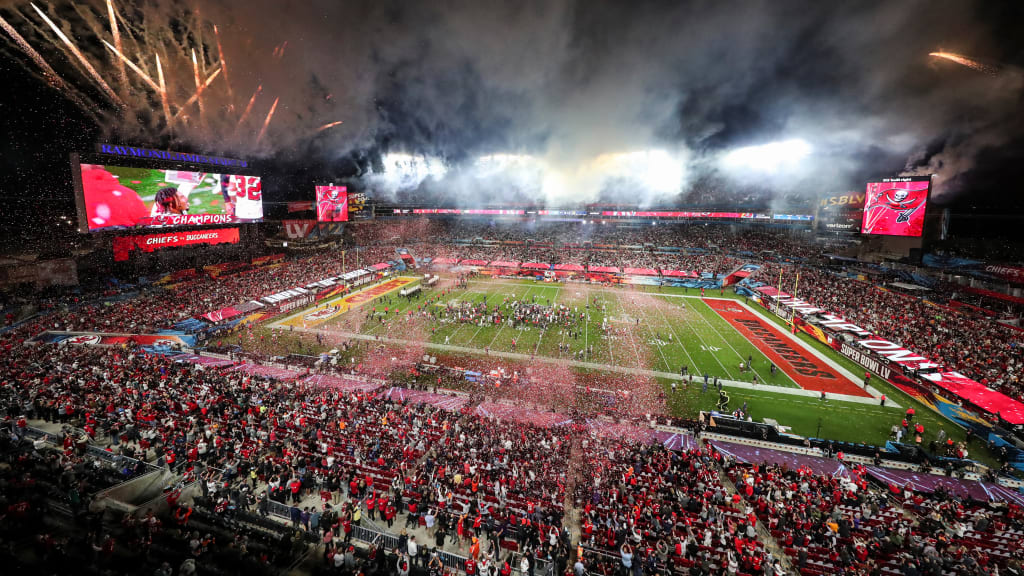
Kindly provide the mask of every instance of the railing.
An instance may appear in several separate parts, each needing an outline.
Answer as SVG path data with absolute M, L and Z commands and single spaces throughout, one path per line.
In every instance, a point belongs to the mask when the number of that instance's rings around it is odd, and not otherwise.
M 142 464 L 144 471 L 111 486 L 98 491 L 92 496 L 96 499 L 104 497 L 112 490 L 128 482 L 150 473 L 161 470 L 161 468 L 146 462 L 125 456 L 112 453 L 92 444 L 87 444 L 86 451 L 87 455 L 99 461 L 112 468 L 120 469 L 125 462 L 135 468 Z M 52 440 L 61 436 L 63 432 L 52 434 L 40 429 L 32 427 L 25 427 L 25 437 L 34 440 L 49 437 L 48 443 L 56 448 L 59 444 Z M 80 429 L 72 429 L 75 431 L 84 434 Z
M 351 538 L 370 544 L 377 544 L 383 551 L 393 551 L 399 546 L 399 536 L 365 526 L 357 525 L 352 527 Z M 445 568 L 464 572 L 465 568 L 466 557 L 439 549 L 434 549 Z M 291 518 L 290 512 L 291 506 L 272 500 L 268 500 L 268 514 L 290 522 Z M 543 575 L 548 573 L 550 567 L 548 561 L 537 559 L 534 572 L 537 575 Z M 516 565 L 514 568 L 513 573 L 519 576 L 525 576 Z
M 586 557 L 601 557 L 612 562 L 617 566 L 621 566 L 621 555 L 612 553 L 604 550 L 585 545 L 583 547 Z M 661 563 L 660 561 L 655 564 L 657 568 L 657 573 L 677 573 L 672 562 Z M 634 555 L 632 562 L 636 563 L 643 561 L 636 555 Z
M 362 526 L 352 526 L 352 537 L 356 539 L 369 543 L 375 543 L 379 545 L 382 550 L 394 550 L 398 545 L 399 539 L 397 536 Z
M 291 506 L 268 498 L 268 514 L 291 522 L 291 513 L 290 515 Z

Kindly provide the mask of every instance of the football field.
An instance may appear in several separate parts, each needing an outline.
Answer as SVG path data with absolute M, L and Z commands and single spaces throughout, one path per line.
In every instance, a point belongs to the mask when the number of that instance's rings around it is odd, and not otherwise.
M 467 286 L 424 290 L 411 297 L 398 297 L 397 290 L 405 281 L 388 292 L 374 287 L 374 299 L 361 298 L 359 307 L 346 304 L 344 314 L 323 314 L 325 321 L 317 323 L 317 329 L 332 332 L 346 332 L 368 337 L 397 337 L 442 349 L 483 354 L 509 353 L 675 375 L 685 373 L 702 382 L 705 375 L 733 383 L 746 383 L 754 386 L 804 389 L 867 396 L 853 381 L 852 375 L 815 358 L 809 348 L 783 341 L 785 335 L 765 322 L 760 331 L 774 330 L 774 339 L 759 340 L 756 333 L 742 334 L 747 328 L 730 317 L 741 313 L 750 315 L 746 322 L 763 322 L 736 300 L 702 299 L 696 294 L 663 293 L 646 291 L 624 286 L 608 288 L 581 284 L 561 284 L 522 280 L 481 280 L 470 281 Z M 818 363 L 817 371 L 830 377 L 832 382 L 810 375 L 800 367 L 806 363 Z M 532 311 L 522 322 L 509 321 L 525 309 Z M 558 311 L 559 321 L 544 322 L 544 316 Z M 772 347 L 787 348 L 781 357 Z
M 717 406 L 719 395 L 703 388 L 704 374 L 721 380 L 730 398 L 729 411 L 746 405 L 755 421 L 770 417 L 799 435 L 883 444 L 907 407 L 914 407 L 926 427 L 925 442 L 932 440 L 941 428 L 953 439 L 962 439 L 964 431 L 875 376 L 867 390 L 858 377 L 864 370 L 806 334 L 791 335 L 782 320 L 760 310 L 730 292 L 703 299 L 694 289 L 547 283 L 528 280 L 472 280 L 464 287 L 454 287 L 451 277 L 442 279 L 441 288 L 424 289 L 407 298 L 398 294 L 420 284 L 412 275 L 392 278 L 301 310 L 260 330 L 278 339 L 273 352 L 323 353 L 343 342 L 363 342 L 376 348 L 433 355 L 448 365 L 479 369 L 496 365 L 521 371 L 549 365 L 577 374 L 576 381 L 623 390 L 642 390 L 652 383 L 665 394 L 654 409 L 689 418 Z M 574 319 L 567 324 L 510 323 L 507 318 L 525 305 L 543 311 L 559 308 Z M 368 352 L 365 346 L 342 353 L 355 366 Z M 450 310 L 476 310 L 475 317 L 459 320 Z M 982 447 L 973 454 L 982 461 L 991 462 L 991 455 Z M 680 382 L 679 372 L 684 365 L 689 375 Z M 878 404 L 881 393 L 889 398 L 883 407 Z M 820 399 L 822 389 L 828 393 L 828 401 Z

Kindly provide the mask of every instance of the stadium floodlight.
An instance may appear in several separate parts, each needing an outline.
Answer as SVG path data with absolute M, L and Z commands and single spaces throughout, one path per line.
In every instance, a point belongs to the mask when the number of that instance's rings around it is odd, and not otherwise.
M 499 153 L 478 157 L 474 163 L 477 168 L 487 171 L 499 171 L 512 168 L 535 167 L 540 165 L 540 161 L 534 156 L 519 154 L 509 154 Z
M 674 191 L 680 188 L 684 171 L 682 163 L 663 150 L 654 150 L 643 152 L 642 161 L 646 169 L 646 174 L 641 178 L 650 189 L 658 191 Z
M 799 138 L 739 148 L 726 153 L 722 161 L 727 168 L 736 169 L 748 169 L 763 172 L 773 173 L 783 169 L 795 167 L 806 157 L 811 153 L 811 145 L 804 140 Z
M 384 169 L 382 173 L 375 173 L 373 176 L 377 183 L 390 190 L 404 190 L 415 189 L 427 178 L 439 179 L 447 173 L 448 169 L 444 162 L 439 158 L 401 153 L 391 153 L 383 156 L 382 161 Z
M 591 169 L 604 178 L 633 179 L 641 184 L 645 189 L 656 192 L 674 192 L 680 189 L 684 174 L 684 166 L 680 159 L 663 149 L 651 149 L 624 153 L 607 154 L 600 156 L 593 162 Z
M 428 176 L 441 177 L 447 172 L 447 167 L 439 158 L 399 153 L 392 153 L 384 156 L 383 161 L 386 172 L 396 173 L 402 176 L 407 176 L 422 179 Z

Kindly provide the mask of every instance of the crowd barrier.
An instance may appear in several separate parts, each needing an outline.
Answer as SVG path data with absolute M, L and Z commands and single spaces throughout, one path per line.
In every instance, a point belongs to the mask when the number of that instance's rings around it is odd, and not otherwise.
M 399 546 L 399 536 L 365 526 L 358 525 L 352 527 L 352 538 L 367 544 L 377 544 L 382 550 L 393 551 Z M 443 565 L 449 569 L 464 572 L 467 557 L 442 550 L 435 549 Z M 291 506 L 270 499 L 267 512 L 272 516 L 290 522 L 291 518 L 290 513 Z M 534 575 L 543 575 L 548 573 L 550 563 L 545 560 L 536 560 Z M 513 563 L 513 574 L 520 576 L 528 576 L 519 569 L 518 563 Z

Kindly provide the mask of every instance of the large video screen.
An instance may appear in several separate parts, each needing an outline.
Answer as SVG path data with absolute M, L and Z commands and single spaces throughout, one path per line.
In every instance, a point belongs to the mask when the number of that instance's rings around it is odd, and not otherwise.
M 137 228 L 156 228 L 178 226 L 217 225 L 258 222 L 263 219 L 261 179 L 257 176 L 90 164 L 79 164 L 80 196 L 83 206 L 81 228 L 90 232 Z
M 879 182 L 872 182 L 867 185 L 861 231 L 863 234 L 916 237 L 922 237 L 926 206 L 928 199 L 930 184 L 930 178 L 908 178 L 885 179 Z
M 317 220 L 320 222 L 347 222 L 349 216 L 347 186 L 316 186 L 316 200 Z
M 374 215 L 374 210 L 372 205 L 368 203 L 369 198 L 367 193 L 363 192 L 355 193 L 350 191 L 348 194 L 348 216 L 350 221 L 364 221 L 373 219 Z
M 863 217 L 866 194 L 858 192 L 849 192 L 822 197 L 819 201 L 816 219 L 818 232 L 854 233 L 859 232 L 862 226 Z

